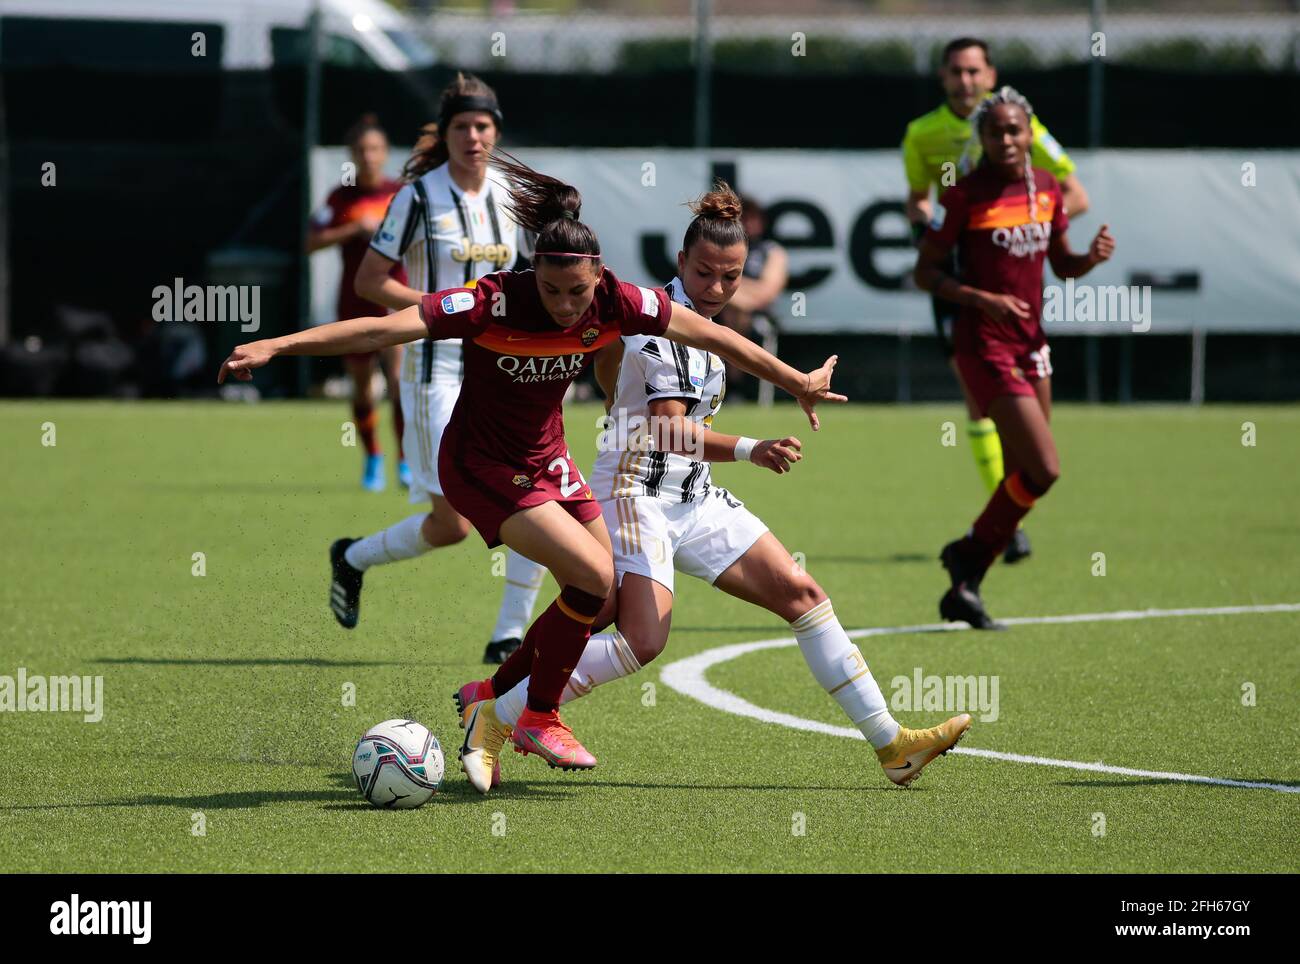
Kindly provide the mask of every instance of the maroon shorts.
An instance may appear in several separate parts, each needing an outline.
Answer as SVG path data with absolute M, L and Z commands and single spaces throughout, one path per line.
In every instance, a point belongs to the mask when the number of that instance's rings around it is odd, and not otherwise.
M 490 549 L 500 545 L 500 526 L 512 515 L 521 510 L 549 502 L 557 502 L 576 519 L 584 524 L 602 517 L 601 509 L 575 463 L 567 454 L 558 456 L 539 472 L 530 476 L 510 466 L 468 458 L 458 460 L 445 434 L 439 453 L 439 479 L 445 496 L 452 506 L 472 524 Z
M 1036 396 L 1034 383 L 1051 376 L 1050 349 L 1046 344 L 1032 348 L 989 343 L 984 346 L 979 354 L 957 352 L 954 357 L 967 388 L 974 400 L 980 416 L 987 417 L 989 407 L 996 398 L 1006 395 Z

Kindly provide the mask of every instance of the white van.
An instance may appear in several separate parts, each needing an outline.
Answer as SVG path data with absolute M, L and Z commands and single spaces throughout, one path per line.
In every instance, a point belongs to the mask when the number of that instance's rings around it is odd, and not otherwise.
M 193 56 L 190 43 L 180 42 L 201 31 L 209 54 L 219 49 L 223 70 L 255 70 L 303 63 L 308 19 L 315 6 L 322 12 L 323 62 L 339 66 L 403 71 L 428 67 L 437 60 L 434 53 L 411 28 L 409 20 L 380 0 L 0 0 L 0 33 L 15 30 L 24 37 L 40 36 L 40 48 L 61 51 L 68 61 L 115 67 L 166 63 Z

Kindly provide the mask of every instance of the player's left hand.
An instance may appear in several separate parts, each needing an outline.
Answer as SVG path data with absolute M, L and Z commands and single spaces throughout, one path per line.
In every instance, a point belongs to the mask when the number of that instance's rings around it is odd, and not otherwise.
M 1108 224 L 1103 224 L 1094 238 L 1089 249 L 1089 256 L 1094 263 L 1100 263 L 1108 260 L 1113 255 L 1115 248 L 1115 241 L 1109 230 Z
M 265 366 L 275 355 L 266 339 L 244 345 L 236 346 L 222 365 L 217 378 L 218 384 L 223 384 L 228 374 L 233 375 L 237 380 L 250 381 L 253 377 L 251 369 Z
M 831 376 L 838 361 L 838 356 L 834 355 L 829 357 L 821 368 L 807 375 L 808 381 L 805 390 L 798 398 L 800 406 L 805 412 L 814 431 L 819 431 L 820 421 L 814 410 L 816 404 L 822 401 L 847 402 L 847 397 L 830 391 Z
M 801 451 L 801 442 L 793 436 L 780 439 L 771 439 L 758 442 L 750 453 L 750 461 L 759 466 L 767 468 L 778 474 L 783 474 L 789 471 L 792 464 L 802 459 Z

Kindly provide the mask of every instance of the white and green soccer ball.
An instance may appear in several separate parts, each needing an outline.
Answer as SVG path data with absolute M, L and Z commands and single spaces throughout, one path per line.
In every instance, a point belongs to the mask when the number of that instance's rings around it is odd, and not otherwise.
M 388 809 L 412 809 L 423 805 L 439 790 L 444 774 L 444 756 L 438 740 L 425 726 L 413 720 L 393 719 L 381 723 L 368 730 L 358 743 L 353 755 L 352 769 L 359 791 L 373 806 Z

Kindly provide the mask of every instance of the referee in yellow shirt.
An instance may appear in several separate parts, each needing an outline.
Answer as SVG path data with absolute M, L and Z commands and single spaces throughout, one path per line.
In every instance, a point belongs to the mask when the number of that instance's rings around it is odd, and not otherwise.
M 932 216 L 931 189 L 939 195 L 978 164 L 980 148 L 969 121 L 972 111 L 997 87 L 997 72 L 990 58 L 987 42 L 966 36 L 949 42 L 944 49 L 939 74 L 947 99 L 938 108 L 910 122 L 901 145 L 908 186 L 906 213 L 918 240 Z M 1001 446 L 993 420 L 980 417 L 952 359 L 951 328 L 960 306 L 933 296 L 932 303 L 938 336 L 966 401 L 969 421 L 967 431 L 976 465 L 990 494 L 1002 480 L 1003 464 Z M 1086 212 L 1089 198 L 1075 173 L 1075 165 L 1035 115 L 1032 119 L 1032 163 L 1053 173 L 1061 184 L 1064 208 L 1070 218 Z M 1019 530 L 1004 554 L 1004 562 L 1013 563 L 1030 555 L 1029 540 Z M 959 275 L 956 263 L 951 266 L 953 273 Z

